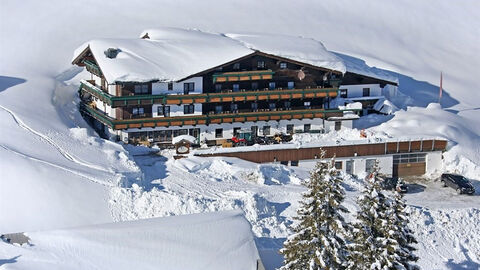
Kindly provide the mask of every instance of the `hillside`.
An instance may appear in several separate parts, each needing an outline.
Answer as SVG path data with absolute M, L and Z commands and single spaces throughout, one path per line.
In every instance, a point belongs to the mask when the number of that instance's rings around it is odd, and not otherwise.
M 298 183 L 307 176 L 307 168 L 291 168 L 273 165 L 255 165 L 241 161 L 225 159 L 201 160 L 194 158 L 175 162 L 165 160 L 171 153 L 162 153 L 164 157 L 152 156 L 146 149 L 122 146 L 99 138 L 83 120 L 77 110 L 77 89 L 82 70 L 71 66 L 70 62 L 75 49 L 88 40 L 99 38 L 137 38 L 143 30 L 164 26 L 191 28 L 213 33 L 258 33 L 263 36 L 278 34 L 313 38 L 323 43 L 328 50 L 357 67 L 374 66 L 372 70 L 398 77 L 401 91 L 390 98 L 401 110 L 392 116 L 366 117 L 358 121 L 357 128 L 367 127 L 382 136 L 419 135 L 442 136 L 450 141 L 450 147 L 445 156 L 444 168 L 465 173 L 479 188 L 480 174 L 480 97 L 478 93 L 480 28 L 480 1 L 463 0 L 453 6 L 450 1 L 339 1 L 303 1 L 298 3 L 248 0 L 241 3 L 230 3 L 223 1 L 186 1 L 179 3 L 148 1 L 137 3 L 122 0 L 109 3 L 90 0 L 72 2 L 53 0 L 47 2 L 6 0 L 0 4 L 0 172 L 0 234 L 9 232 L 49 230 L 118 221 L 242 208 L 250 222 L 263 258 L 271 268 L 279 263 L 276 253 L 291 221 L 302 188 Z M 480 223 L 480 200 L 478 196 L 459 199 L 443 191 L 432 181 L 425 184 L 432 193 L 421 192 L 410 195 L 408 199 L 414 213 L 414 227 L 422 241 L 420 245 L 421 265 L 428 269 L 472 269 L 480 263 L 477 234 L 471 234 Z M 438 100 L 439 71 L 444 73 L 444 94 L 440 105 L 427 105 Z M 361 187 L 351 178 L 351 202 Z M 6 256 L 8 247 L 0 245 L 0 257 Z

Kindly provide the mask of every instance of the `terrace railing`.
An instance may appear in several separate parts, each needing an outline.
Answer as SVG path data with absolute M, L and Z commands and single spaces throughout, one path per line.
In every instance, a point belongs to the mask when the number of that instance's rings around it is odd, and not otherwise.
M 278 121 L 282 120 L 301 119 L 326 118 L 334 116 L 343 116 L 344 111 L 353 111 L 357 112 L 361 110 L 327 110 L 321 109 L 299 110 L 278 111 L 256 112 L 249 112 L 229 114 L 196 115 L 190 116 L 163 117 L 134 119 L 115 119 L 108 116 L 101 111 L 86 104 L 82 103 L 81 107 L 81 111 L 91 116 L 109 127 L 113 129 L 144 128 L 142 127 L 166 127 L 173 126 L 196 125 L 221 124 L 224 123 L 245 122 L 268 121 L 274 120 Z
M 98 87 L 86 81 L 82 81 L 80 87 L 80 91 L 84 91 L 89 93 L 111 106 L 116 107 L 159 104 L 176 105 L 198 103 L 223 102 L 237 102 L 248 101 L 271 100 L 294 99 L 330 97 L 336 97 L 338 94 L 338 88 L 317 88 L 295 89 L 282 89 L 258 91 L 243 91 L 237 92 L 215 93 L 194 94 L 184 95 L 174 95 L 170 94 L 162 95 L 144 95 L 122 96 L 113 96 L 103 91 Z

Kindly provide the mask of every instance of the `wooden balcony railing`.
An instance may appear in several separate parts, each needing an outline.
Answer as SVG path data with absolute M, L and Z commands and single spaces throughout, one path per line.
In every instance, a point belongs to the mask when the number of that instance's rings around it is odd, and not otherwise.
M 183 126 L 186 125 L 201 125 L 243 122 L 269 121 L 274 120 L 278 121 L 282 120 L 301 119 L 326 118 L 336 116 L 343 116 L 344 111 L 353 111 L 357 112 L 361 110 L 327 110 L 321 109 L 299 110 L 276 111 L 258 112 L 248 112 L 232 114 L 193 115 L 189 116 L 163 117 L 136 119 L 127 119 L 117 120 L 106 115 L 102 112 L 86 104 L 82 103 L 81 107 L 81 111 L 91 116 L 109 127 L 113 129 L 125 129 L 132 128 L 155 127 Z
M 87 70 L 92 73 L 100 77 L 103 75 L 99 67 L 93 62 L 89 60 L 83 60 L 82 62 L 86 67 Z
M 267 100 L 298 99 L 308 98 L 335 97 L 338 95 L 338 88 L 317 88 L 295 89 L 282 89 L 258 91 L 243 91 L 237 92 L 215 93 L 194 94 L 186 95 L 145 95 L 123 96 L 113 96 L 103 91 L 96 86 L 86 81 L 82 81 L 80 87 L 80 91 L 84 91 L 89 93 L 111 106 L 116 107 L 159 104 L 176 105 L 198 103 L 225 102 L 235 102 Z
M 229 72 L 219 73 L 213 74 L 213 83 L 224 82 L 249 81 L 247 80 L 263 80 L 272 79 L 273 74 L 276 73 L 271 70 L 259 70 L 255 71 L 249 71 Z

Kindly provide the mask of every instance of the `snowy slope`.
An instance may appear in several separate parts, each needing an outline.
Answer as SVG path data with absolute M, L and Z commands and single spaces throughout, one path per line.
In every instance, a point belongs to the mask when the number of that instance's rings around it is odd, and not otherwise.
M 0 243 L 0 258 L 11 258 L 21 254 L 16 263 L 11 265 L 5 264 L 6 268 L 27 269 L 161 269 L 167 270 L 196 269 L 200 270 L 229 269 L 248 269 L 255 270 L 257 266 L 258 254 L 249 224 L 241 211 L 228 211 L 215 213 L 191 215 L 107 224 L 52 231 L 30 232 L 26 234 L 30 239 L 29 243 L 22 246 L 10 246 L 4 242 Z
M 83 1 L 7 1 L 0 3 L 0 146 L 0 233 L 19 231 L 47 230 L 112 221 L 239 208 L 244 209 L 265 255 L 272 260 L 270 266 L 277 264 L 276 253 L 297 205 L 298 194 L 302 189 L 297 183 L 307 175 L 305 167 L 295 171 L 279 166 L 260 166 L 228 160 L 167 162 L 146 156 L 133 156 L 135 151 L 98 138 L 79 116 L 76 107 L 77 80 L 69 81 L 82 71 L 70 65 L 72 51 L 87 40 L 116 37 L 123 38 L 136 37 L 142 30 L 162 26 L 176 26 L 218 33 L 260 32 L 310 37 L 320 41 L 330 50 L 359 58 L 365 60 L 367 64 L 394 71 L 400 82 L 400 91 L 412 97 L 399 96 L 408 104 L 424 106 L 437 99 L 439 72 L 444 71 L 444 106 L 451 107 L 449 111 L 419 108 L 397 114 L 392 123 L 388 123 L 375 132 L 395 135 L 403 132 L 400 125 L 407 124 L 411 133 L 423 131 L 435 137 L 446 131 L 454 146 L 446 155 L 451 165 L 469 174 L 474 180 L 480 178 L 474 169 L 478 164 L 475 142 L 478 135 L 480 96 L 477 92 L 480 29 L 478 20 L 480 4 L 477 0 L 463 0 L 455 4 L 447 0 L 359 1 L 355 2 L 343 0 L 291 2 L 287 1 L 246 1 L 235 3 L 214 0 L 159 3 L 155 1 L 132 2 L 123 0 L 112 2 L 87 0 Z M 478 196 L 462 198 L 464 203 L 441 196 L 435 193 L 421 192 L 412 204 L 427 200 L 428 204 L 418 204 L 419 213 L 414 220 L 425 245 L 419 247 L 425 259 L 419 263 L 428 269 L 432 264 L 438 269 L 478 267 L 478 234 L 473 233 L 480 222 L 474 209 L 478 209 Z M 447 210 L 439 209 L 431 210 L 432 205 L 443 206 L 446 200 L 457 206 Z M 0 243 L 0 254 L 12 247 Z M 384 117 L 373 121 L 377 125 L 392 117 Z M 16 248 L 14 253 L 4 257 L 10 259 L 20 254 Z M 352 190 L 358 190 L 357 183 L 351 182 Z M 231 171 L 243 176 L 230 177 Z M 426 200 L 424 194 L 434 194 Z M 417 120 L 408 122 L 409 116 Z

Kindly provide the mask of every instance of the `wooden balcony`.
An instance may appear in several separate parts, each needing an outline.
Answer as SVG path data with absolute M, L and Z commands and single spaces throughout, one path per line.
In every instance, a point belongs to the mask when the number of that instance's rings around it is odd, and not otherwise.
M 86 67 L 87 71 L 88 71 L 100 77 L 103 75 L 99 67 L 93 62 L 89 60 L 83 60 L 82 62 Z
M 301 119 L 326 118 L 336 116 L 343 116 L 343 111 L 361 111 L 359 110 L 326 110 L 322 109 L 296 110 L 276 111 L 254 112 L 244 112 L 232 114 L 193 115 L 191 116 L 164 117 L 136 119 L 127 119 L 119 120 L 109 117 L 102 112 L 86 104 L 81 103 L 81 111 L 91 116 L 111 128 L 115 130 L 132 128 L 180 126 L 189 125 L 197 125 L 220 124 L 224 123 L 268 121 L 274 120 L 278 121 L 283 120 Z
M 255 71 L 249 71 L 229 72 L 219 73 L 213 74 L 213 83 L 226 82 L 248 81 L 251 80 L 270 80 L 275 72 L 271 70 L 259 70 Z
M 248 91 L 217 93 L 194 94 L 186 95 L 145 95 L 123 96 L 113 96 L 103 91 L 96 86 L 86 81 L 81 81 L 80 91 L 87 92 L 106 103 L 114 108 L 118 107 L 144 105 L 160 104 L 167 105 L 176 105 L 198 103 L 225 102 L 235 102 L 267 100 L 301 99 L 308 98 L 336 97 L 338 94 L 338 88 L 317 88 L 295 89 L 282 89 L 270 90 Z

